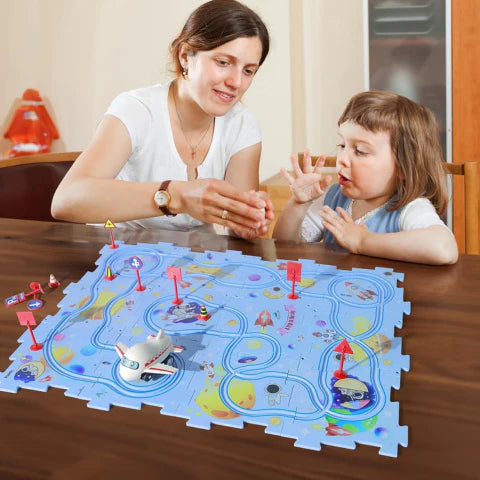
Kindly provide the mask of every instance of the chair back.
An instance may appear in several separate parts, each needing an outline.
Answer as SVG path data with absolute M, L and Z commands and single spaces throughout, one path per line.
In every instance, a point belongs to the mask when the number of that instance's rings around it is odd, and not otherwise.
M 444 163 L 444 168 L 447 174 L 463 176 L 464 198 L 465 237 L 465 253 L 477 255 L 480 254 L 479 214 L 479 184 L 478 163 L 475 161 L 470 161 L 463 163 Z M 454 223 L 454 231 L 455 229 L 455 221 Z
M 65 152 L 26 156 L 9 159 L 0 160 L 0 217 L 31 220 L 56 221 L 51 215 L 51 202 L 58 185 L 81 152 Z
M 479 255 L 480 251 L 479 214 L 479 184 L 478 163 L 473 161 L 462 163 L 444 163 L 443 166 L 446 174 L 463 176 L 464 194 L 465 235 L 465 253 Z M 330 167 L 336 167 L 336 157 L 326 157 L 325 166 Z M 303 153 L 299 153 L 298 156 L 300 167 L 303 168 Z M 317 162 L 318 156 L 311 156 L 312 163 Z M 456 238 L 460 237 L 459 232 L 455 232 Z

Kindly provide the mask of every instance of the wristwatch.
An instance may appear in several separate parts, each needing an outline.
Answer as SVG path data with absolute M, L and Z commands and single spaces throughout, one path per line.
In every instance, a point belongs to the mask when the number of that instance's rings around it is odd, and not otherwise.
M 164 215 L 172 217 L 177 215 L 173 213 L 168 209 L 169 204 L 171 200 L 171 196 L 167 190 L 169 184 L 170 184 L 171 180 L 167 180 L 162 182 L 158 191 L 155 193 L 153 198 L 156 205 L 162 212 Z

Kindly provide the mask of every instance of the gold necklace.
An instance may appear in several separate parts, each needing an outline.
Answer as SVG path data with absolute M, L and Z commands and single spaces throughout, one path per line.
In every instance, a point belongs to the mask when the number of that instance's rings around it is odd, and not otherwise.
M 191 155 L 193 164 L 196 159 L 196 152 L 198 147 L 205 137 L 211 126 L 215 117 L 212 117 L 207 127 L 200 137 L 199 140 L 195 146 L 191 144 L 187 137 L 180 114 L 179 113 L 176 100 L 177 85 L 175 81 L 175 87 L 173 92 L 173 96 L 176 113 L 178 118 L 181 130 L 188 145 L 191 149 Z

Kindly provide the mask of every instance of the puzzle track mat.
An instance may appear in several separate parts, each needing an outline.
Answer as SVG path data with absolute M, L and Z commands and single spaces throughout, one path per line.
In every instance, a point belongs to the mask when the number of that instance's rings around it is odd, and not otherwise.
M 401 370 L 409 370 L 409 356 L 401 354 L 401 339 L 393 335 L 395 327 L 401 328 L 404 313 L 409 314 L 410 303 L 403 300 L 403 289 L 396 287 L 404 275 L 385 268 L 343 270 L 302 259 L 302 281 L 295 286 L 300 299 L 290 301 L 291 282 L 286 280 L 286 261 L 269 262 L 235 251 L 198 253 L 167 243 L 130 245 L 119 243 L 119 249 L 102 248 L 95 272 L 87 272 L 79 282 L 68 285 L 58 313 L 45 319 L 33 330 L 37 341 L 43 343 L 43 350 L 30 351 L 31 340 L 27 329 L 19 340 L 20 346 L 11 356 L 12 364 L 0 377 L 0 390 L 16 393 L 20 387 L 45 392 L 50 386 L 65 389 L 65 395 L 87 400 L 89 407 L 107 410 L 113 405 L 139 409 L 146 404 L 160 407 L 163 414 L 186 418 L 189 426 L 208 429 L 213 423 L 242 429 L 244 422 L 265 426 L 266 433 L 295 438 L 295 446 L 317 450 L 324 444 L 353 449 L 357 443 L 380 447 L 379 454 L 397 456 L 398 445 L 407 446 L 407 426 L 399 426 L 399 404 L 390 400 L 391 386 L 399 390 Z M 180 370 L 172 375 L 145 374 L 135 383 L 125 382 L 119 375 L 120 358 L 113 347 L 118 341 L 130 346 L 158 333 L 160 327 L 185 351 L 170 355 L 169 362 Z M 340 354 L 333 351 L 343 338 L 347 339 L 354 353 L 345 356 L 344 369 L 348 377 L 339 381 L 332 375 L 339 367 Z M 178 283 L 178 293 L 183 303 L 177 306 L 171 303 L 175 297 L 173 282 L 167 278 L 167 266 L 181 267 L 183 280 Z M 139 275 L 146 291 L 136 292 L 137 278 L 128 261 L 131 256 L 138 256 L 144 263 Z M 207 321 L 196 319 L 203 304 L 212 317 Z M 108 266 L 117 277 L 111 281 L 104 279 Z

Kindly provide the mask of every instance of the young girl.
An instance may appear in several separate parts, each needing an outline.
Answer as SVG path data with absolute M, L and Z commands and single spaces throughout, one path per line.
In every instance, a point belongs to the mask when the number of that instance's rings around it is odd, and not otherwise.
M 257 121 L 240 102 L 269 51 L 269 34 L 260 17 L 246 6 L 234 0 L 213 0 L 200 6 L 191 14 L 179 35 L 171 44 L 170 50 L 177 77 L 171 82 L 121 93 L 110 105 L 91 143 L 76 161 L 58 188 L 52 203 L 52 216 L 64 220 L 102 224 L 107 218 L 115 222 L 125 222 L 133 228 L 161 228 L 187 230 L 202 227 L 213 231 L 211 223 L 221 224 L 231 229 L 239 236 L 248 238 L 264 234 L 273 215 L 271 203 L 264 192 L 258 192 L 258 171 L 261 149 L 261 139 Z
M 340 142 L 338 146 L 337 167 L 338 183 L 326 189 L 332 179 L 320 176 L 325 159 L 322 155 L 313 167 L 309 153 L 305 152 L 303 172 L 295 156 L 291 157 L 294 176 L 282 169 L 282 173 L 290 186 L 292 197 L 280 216 L 273 233 L 276 239 L 313 242 L 322 239 L 328 243 L 336 243 L 353 253 L 428 264 L 449 264 L 457 262 L 458 254 L 455 238 L 439 217 L 446 209 L 448 200 L 445 174 L 442 167 L 442 156 L 437 125 L 433 113 L 428 109 L 402 96 L 390 92 L 372 91 L 358 94 L 352 98 L 338 121 Z

